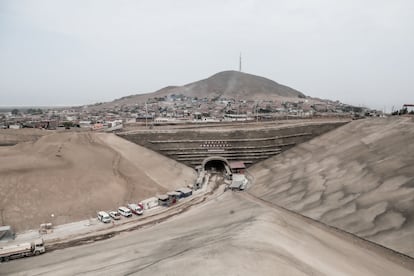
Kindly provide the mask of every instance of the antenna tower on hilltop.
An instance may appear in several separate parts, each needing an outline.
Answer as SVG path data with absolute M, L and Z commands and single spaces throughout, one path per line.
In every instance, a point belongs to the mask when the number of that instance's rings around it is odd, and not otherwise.
M 239 61 L 239 72 L 243 71 L 242 70 L 242 56 L 240 52 Z

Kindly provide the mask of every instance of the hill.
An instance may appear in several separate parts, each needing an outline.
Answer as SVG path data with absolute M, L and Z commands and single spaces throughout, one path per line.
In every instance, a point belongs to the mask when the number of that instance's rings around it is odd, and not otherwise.
M 173 95 L 183 95 L 187 97 L 207 98 L 211 99 L 219 97 L 230 99 L 257 100 L 272 100 L 288 98 L 302 98 L 306 97 L 304 94 L 292 88 L 285 86 L 266 78 L 254 75 L 236 71 L 223 71 L 205 79 L 181 86 L 169 86 L 152 93 L 143 94 L 128 96 L 106 103 L 93 106 L 96 107 L 108 108 L 117 105 L 133 105 L 137 103 L 143 103 L 150 98 L 163 97 Z
M 252 166 L 249 170 L 256 182 L 249 192 L 266 200 L 319 221 L 341 229 L 405 254 L 414 257 L 414 176 L 414 143 L 414 122 L 406 118 L 400 119 L 392 118 L 388 119 L 370 119 L 355 121 L 312 140 L 299 145 L 279 155 Z
M 0 209 L 2 213 L 2 224 L 11 225 L 14 229 L 19 230 L 38 228 L 40 223 L 49 222 L 60 224 L 95 217 L 97 211 L 114 209 L 131 201 L 135 202 L 183 186 L 186 180 L 189 184 L 196 177 L 193 170 L 172 160 L 111 134 L 67 132 L 50 134 L 40 138 L 34 142 L 21 143 L 12 147 L 0 147 Z

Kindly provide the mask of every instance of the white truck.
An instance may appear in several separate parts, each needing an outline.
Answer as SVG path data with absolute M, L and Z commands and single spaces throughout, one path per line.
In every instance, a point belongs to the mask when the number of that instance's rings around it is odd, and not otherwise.
M 38 255 L 45 252 L 44 242 L 43 239 L 38 239 L 34 241 L 18 244 L 11 245 L 0 247 L 0 261 L 4 262 L 9 260 L 28 256 L 37 255 Z

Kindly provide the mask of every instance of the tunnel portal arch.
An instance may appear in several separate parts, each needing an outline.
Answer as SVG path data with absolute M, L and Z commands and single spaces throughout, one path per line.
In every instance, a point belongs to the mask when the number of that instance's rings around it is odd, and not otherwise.
M 211 156 L 204 159 L 201 166 L 204 171 L 208 171 L 213 169 L 213 168 L 217 171 L 221 171 L 226 174 L 231 175 L 231 171 L 229 162 L 228 161 L 228 160 L 223 157 L 219 156 Z

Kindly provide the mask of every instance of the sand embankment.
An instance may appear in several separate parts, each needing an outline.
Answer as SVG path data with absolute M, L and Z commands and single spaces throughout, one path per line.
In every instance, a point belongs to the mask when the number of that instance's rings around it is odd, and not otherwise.
M 325 226 L 310 221 L 279 208 L 270 206 L 245 194 L 228 191 L 223 195 L 190 209 L 186 212 L 161 223 L 135 231 L 121 234 L 111 239 L 63 250 L 58 250 L 33 258 L 27 258 L 2 264 L 3 273 L 9 275 L 76 275 L 80 274 L 91 275 L 253 275 L 385 275 L 412 275 L 414 270 L 414 262 L 407 258 L 403 258 L 386 249 L 371 245 L 364 241 L 337 231 L 327 230 Z
M 195 178 L 195 173 L 192 169 L 111 134 L 99 134 L 87 132 L 65 132 L 46 135 L 33 142 L 25 142 L 12 147 L 0 147 L 0 208 L 2 216 L 2 224 L 12 226 L 18 230 L 23 230 L 38 227 L 40 223 L 49 222 L 60 224 L 96 216 L 96 211 L 115 209 L 120 205 L 133 201 L 138 201 L 192 182 Z M 157 169 L 148 170 L 155 165 Z
M 0 129 L 0 146 L 9 146 L 17 144 L 23 142 L 33 142 L 40 138 L 41 137 L 49 134 L 53 131 L 49 131 L 40 129 L 34 129 L 27 128 L 23 129 Z
M 264 199 L 314 219 L 339 228 L 392 249 L 414 257 L 414 175 L 414 122 L 406 118 L 370 119 L 356 121 L 300 145 L 284 153 L 253 166 L 249 170 L 256 182 L 249 192 Z

